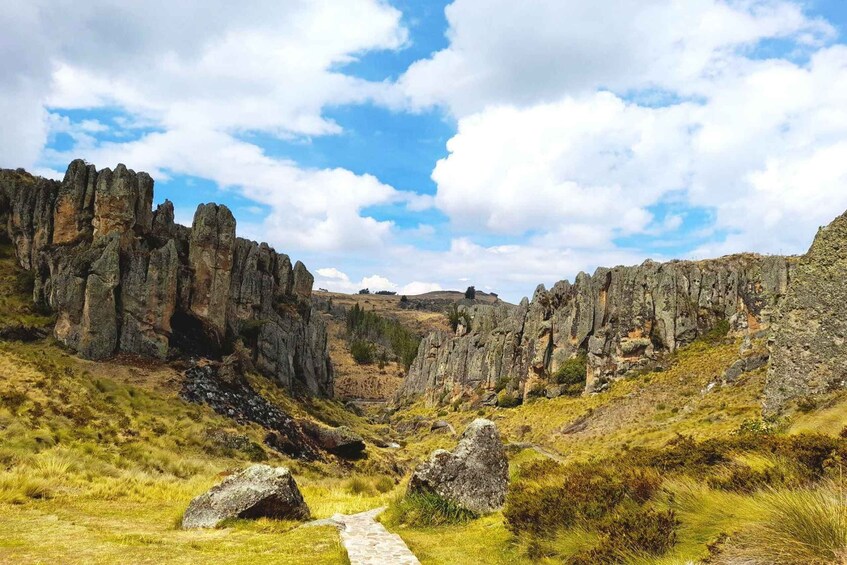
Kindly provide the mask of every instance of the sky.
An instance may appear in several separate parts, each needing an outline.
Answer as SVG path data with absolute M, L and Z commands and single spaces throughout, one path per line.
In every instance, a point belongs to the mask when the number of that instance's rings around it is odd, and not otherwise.
M 211 201 L 229 205 L 238 220 L 238 235 L 266 242 L 306 264 L 316 277 L 315 287 L 345 292 L 389 290 L 404 294 L 473 286 L 516 302 L 541 283 L 548 285 L 600 267 L 677 258 L 704 258 L 745 251 L 773 254 L 804 253 L 818 228 L 847 210 L 847 3 L 842 0 L 397 0 L 137 1 L 0 0 L 0 167 L 19 167 L 60 180 L 70 160 L 81 157 L 101 168 L 122 164 L 155 177 L 155 202 L 174 201 L 177 221 L 190 226 L 197 204 Z

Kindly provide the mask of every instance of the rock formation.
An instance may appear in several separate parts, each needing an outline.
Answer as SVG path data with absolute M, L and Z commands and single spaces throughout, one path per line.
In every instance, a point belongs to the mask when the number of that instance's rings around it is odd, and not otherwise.
M 34 302 L 56 312 L 55 338 L 84 357 L 99 360 L 123 352 L 165 359 L 177 354 L 215 356 L 231 351 L 239 340 L 244 342 L 258 371 L 290 388 L 301 388 L 313 394 L 332 394 L 332 378 L 325 327 L 319 315 L 312 315 L 310 300 L 313 277 L 299 261 L 293 268 L 290 259 L 267 246 L 236 237 L 236 222 L 227 207 L 211 204 L 199 206 L 191 229 L 174 224 L 173 204 L 166 202 L 153 211 L 153 180 L 145 173 L 136 173 L 123 165 L 98 171 L 80 159 L 71 163 L 62 182 L 34 177 L 22 170 L 0 170 L 0 234 L 13 242 L 19 264 L 35 274 Z
M 593 391 L 607 380 L 646 365 L 688 343 L 724 321 L 736 332 L 760 333 L 769 325 L 779 298 L 786 293 L 794 258 L 745 254 L 703 261 L 646 262 L 636 267 L 599 268 L 592 277 L 581 272 L 573 284 L 563 280 L 548 290 L 539 285 L 531 302 L 524 299 L 520 305 L 475 306 L 468 309 L 471 320 L 470 330 L 460 325 L 456 334 L 434 333 L 424 339 L 402 389 L 404 394 L 427 393 L 431 399 L 472 389 L 482 393 L 506 382 L 509 390 L 525 395 L 536 381 L 552 376 L 566 361 L 582 353 L 587 356 L 586 390 Z
M 454 451 L 436 450 L 427 461 L 418 466 L 411 477 L 408 489 L 410 493 L 434 493 L 461 508 L 477 514 L 485 514 L 501 509 L 505 501 L 509 478 L 507 457 L 498 430 L 493 422 L 483 419 L 477 419 L 470 424 L 461 436 L 459 443 Z
M 254 465 L 227 477 L 224 481 L 207 492 L 193 499 L 184 515 L 182 523 L 182 528 L 213 528 L 225 520 L 232 518 L 243 518 L 252 519 L 264 517 L 279 519 L 306 520 L 310 518 L 310 512 L 289 470 L 284 467 L 272 467 L 265 465 Z
M 349 459 L 357 459 L 363 456 L 366 446 L 363 438 L 358 434 L 346 426 L 342 426 L 331 428 L 322 426 L 313 422 L 305 421 L 300 422 L 306 434 L 314 440 L 320 448 L 342 458 Z
M 822 393 L 847 387 L 847 212 L 819 231 L 807 255 L 802 256 L 792 272 L 792 280 L 787 293 L 777 312 L 771 344 L 771 361 L 766 388 L 765 408 L 772 411 L 782 409 L 789 399 Z

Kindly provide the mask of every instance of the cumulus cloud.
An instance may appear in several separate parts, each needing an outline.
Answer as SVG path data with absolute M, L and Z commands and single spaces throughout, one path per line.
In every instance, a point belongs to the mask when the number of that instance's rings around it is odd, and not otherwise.
M 4 35 L 0 40 L 0 104 L 5 120 L 0 134 L 0 165 L 33 167 L 52 175 L 72 158 L 81 156 L 101 166 L 113 166 L 119 162 L 150 172 L 159 179 L 184 174 L 210 179 L 271 208 L 261 236 L 289 250 L 355 250 L 383 244 L 393 224 L 366 216 L 361 211 L 368 206 L 418 200 L 413 194 L 399 192 L 368 175 L 357 175 L 343 169 L 303 169 L 293 162 L 268 156 L 249 136 L 256 133 L 281 138 L 337 134 L 341 127 L 322 115 L 326 106 L 372 102 L 386 105 L 393 94 L 384 84 L 365 81 L 335 69 L 369 51 L 401 48 L 408 39 L 399 11 L 380 0 L 257 1 L 237 5 L 219 0 L 175 3 L 156 0 L 135 3 L 95 0 L 83 10 L 66 0 L 15 2 L 0 14 Z M 117 108 L 124 114 L 122 128 L 141 128 L 130 142 L 113 141 L 126 132 L 116 132 L 107 143 L 95 136 L 104 131 L 104 125 L 87 119 L 74 124 L 55 110 Z M 69 151 L 42 151 L 49 135 L 69 134 L 74 144 Z
M 574 0 L 525 3 L 458 0 L 447 8 L 450 46 L 411 66 L 400 82 L 413 109 L 439 104 L 458 118 L 458 132 L 447 144 L 448 155 L 437 163 L 432 176 L 438 186 L 434 204 L 448 215 L 456 231 L 519 239 L 516 246 L 473 247 L 472 239 L 455 241 L 450 254 L 464 256 L 466 269 L 509 252 L 540 280 L 548 280 L 544 261 L 550 260 L 564 277 L 590 256 L 590 264 L 614 264 L 623 254 L 619 238 L 638 233 L 660 239 L 685 227 L 685 213 L 657 217 L 653 210 L 674 199 L 676 208 L 705 210 L 713 222 L 690 237 L 704 239 L 689 254 L 702 256 L 741 251 L 802 252 L 819 227 L 847 208 L 847 161 L 844 153 L 847 134 L 847 47 L 832 43 L 836 33 L 829 23 L 806 15 L 800 3 L 780 0 L 606 1 L 587 3 Z M 784 41 L 782 57 L 760 57 L 759 42 L 769 39 Z
M 315 285 L 319 288 L 325 288 L 331 291 L 350 293 L 354 293 L 362 289 L 368 289 L 372 292 L 385 291 L 392 291 L 402 295 L 416 295 L 443 289 L 440 284 L 432 282 L 413 281 L 407 284 L 400 286 L 383 276 L 376 274 L 364 277 L 358 282 L 354 282 L 345 272 L 333 267 L 319 268 Z
M 643 89 L 663 89 L 676 93 L 695 94 L 710 86 L 712 79 L 721 75 L 730 63 L 742 56 L 737 49 L 751 47 L 764 38 L 791 38 L 801 47 L 813 47 L 836 35 L 830 23 L 805 16 L 801 4 L 787 0 L 618 0 L 535 0 L 527 3 L 505 0 L 456 0 L 446 8 L 450 46 L 412 65 L 399 82 L 414 108 L 443 104 L 459 117 L 499 104 L 528 105 L 558 100 L 564 94 L 586 94 L 602 87 L 616 92 Z

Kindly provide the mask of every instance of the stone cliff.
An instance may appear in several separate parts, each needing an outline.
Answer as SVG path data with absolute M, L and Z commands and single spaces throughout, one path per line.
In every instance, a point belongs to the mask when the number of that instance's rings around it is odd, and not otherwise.
M 600 390 L 605 382 L 633 369 L 643 368 L 722 323 L 732 331 L 759 334 L 769 326 L 780 298 L 786 293 L 795 258 L 745 254 L 704 261 L 647 262 L 635 267 L 600 268 L 591 276 L 581 272 L 573 283 L 561 281 L 548 290 L 540 285 L 531 301 L 524 299 L 518 307 L 503 305 L 470 307 L 470 329 L 459 326 L 456 335 L 435 332 L 424 339 L 402 390 L 404 394 L 426 393 L 432 400 L 470 390 L 489 394 L 496 386 L 525 396 L 535 383 L 548 379 L 570 358 L 586 356 L 586 391 Z
M 792 271 L 792 282 L 775 318 L 770 347 L 771 357 L 765 396 L 765 408 L 770 411 L 780 410 L 792 399 L 824 393 L 847 387 L 847 212 L 819 231 L 808 253 L 801 257 L 798 264 Z
M 303 264 L 274 251 L 270 246 L 236 237 L 236 221 L 226 207 L 208 203 L 198 208 L 191 229 L 174 223 L 173 205 L 167 201 L 152 211 L 153 181 L 147 173 L 130 171 L 123 165 L 100 171 L 78 159 L 70 164 L 62 183 L 33 176 L 21 170 L 0 170 L 0 233 L 13 242 L 19 264 L 34 274 L 34 302 L 56 313 L 55 338 L 85 358 L 100 359 L 122 352 L 164 359 L 180 354 L 214 356 L 231 351 L 239 339 L 245 344 L 257 369 L 283 386 L 329 396 L 332 391 L 332 373 L 325 327 L 320 316 L 312 313 L 310 300 L 313 278 Z

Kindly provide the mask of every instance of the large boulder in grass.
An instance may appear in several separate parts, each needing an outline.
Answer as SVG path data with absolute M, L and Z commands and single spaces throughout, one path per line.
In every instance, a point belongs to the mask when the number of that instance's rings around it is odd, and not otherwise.
M 228 477 L 224 481 L 207 492 L 192 500 L 183 518 L 182 528 L 212 528 L 229 518 L 254 519 L 263 517 L 279 519 L 305 520 L 310 518 L 310 512 L 289 470 L 284 467 L 273 467 L 265 465 L 254 465 Z
M 412 475 L 408 491 L 414 494 L 434 493 L 462 508 L 478 514 L 486 514 L 500 509 L 504 504 L 509 479 L 508 464 L 504 447 L 495 424 L 487 419 L 477 419 L 469 425 L 462 435 L 458 445 L 451 453 L 445 450 L 436 450 L 427 461 L 418 466 Z
M 346 426 L 342 426 L 331 428 L 326 427 L 307 421 L 302 421 L 301 426 L 307 435 L 311 437 L 317 444 L 321 448 L 333 454 L 346 459 L 356 459 L 361 458 L 366 447 L 364 440 L 361 436 Z

